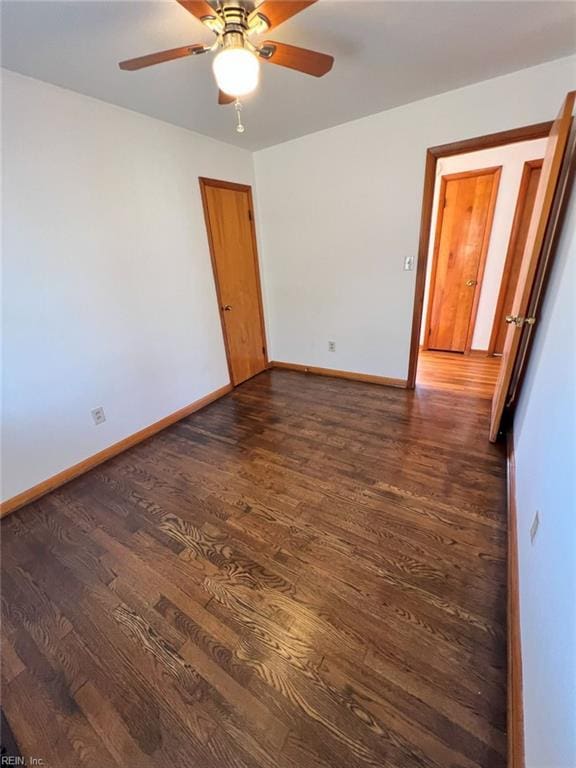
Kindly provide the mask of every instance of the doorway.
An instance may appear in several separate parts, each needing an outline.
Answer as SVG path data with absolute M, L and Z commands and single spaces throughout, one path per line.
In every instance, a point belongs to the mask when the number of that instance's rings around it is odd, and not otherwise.
M 250 186 L 200 177 L 200 185 L 209 244 L 229 371 L 232 384 L 236 386 L 266 369 L 268 364 L 264 318 L 254 222 L 252 191 Z
M 562 228 L 562 219 L 576 164 L 576 129 L 573 122 L 576 99 L 576 90 L 566 95 L 555 121 L 534 125 L 427 149 L 418 260 L 407 388 L 414 388 L 416 384 L 422 319 L 426 293 L 428 256 L 437 168 L 439 160 L 469 151 L 513 145 L 535 139 L 542 139 L 542 162 L 514 293 L 511 313 L 504 318 L 507 327 L 501 360 L 492 398 L 489 438 L 494 443 L 505 431 L 518 400 L 518 395 L 526 369 L 535 327 L 538 323 L 538 312 L 541 306 L 554 253 Z M 516 214 L 523 208 L 516 200 Z M 504 293 L 504 287 L 500 286 L 500 298 Z M 509 244 L 508 255 L 514 249 Z
M 425 161 L 425 171 L 418 251 L 418 262 L 416 278 L 407 385 L 409 389 L 415 388 L 418 366 L 418 360 L 422 338 L 422 321 L 424 316 L 429 258 L 430 237 L 433 230 L 433 220 L 434 202 L 438 165 L 444 159 L 463 154 L 536 139 L 547 139 L 553 124 L 549 121 L 524 127 L 428 148 Z
M 418 386 L 443 386 L 447 382 L 458 390 L 483 397 L 491 397 L 496 385 L 501 357 L 494 354 L 495 329 L 505 323 L 506 290 L 513 294 L 517 280 L 514 276 L 512 255 L 520 246 L 524 228 L 520 226 L 520 210 L 529 208 L 531 187 L 538 180 L 535 176 L 529 186 L 527 167 L 538 169 L 546 146 L 545 126 L 503 133 L 501 143 L 498 135 L 455 145 L 455 150 L 434 158 L 434 170 L 428 174 L 431 187 L 428 208 L 430 226 L 422 279 L 423 322 L 418 338 L 419 346 L 416 350 Z M 483 145 L 486 140 L 495 140 L 494 145 Z
M 501 166 L 442 175 L 438 206 L 438 213 L 429 294 L 427 319 L 423 348 L 431 350 L 466 353 L 471 349 L 475 322 L 499 184 L 501 172 Z

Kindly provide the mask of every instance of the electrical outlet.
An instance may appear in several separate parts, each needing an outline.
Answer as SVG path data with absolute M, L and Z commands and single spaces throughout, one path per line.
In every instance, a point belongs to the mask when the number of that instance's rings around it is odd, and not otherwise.
M 100 425 L 106 421 L 106 416 L 103 407 L 98 407 L 90 411 L 95 425 Z
M 536 511 L 532 523 L 530 527 L 530 539 L 532 546 L 534 543 L 536 538 L 540 523 L 539 511 Z
M 336 346 L 335 341 L 329 341 L 328 344 L 328 351 L 331 352 L 335 352 L 336 350 Z
M 414 256 L 410 255 L 405 258 L 404 263 L 404 271 L 412 271 L 414 266 Z

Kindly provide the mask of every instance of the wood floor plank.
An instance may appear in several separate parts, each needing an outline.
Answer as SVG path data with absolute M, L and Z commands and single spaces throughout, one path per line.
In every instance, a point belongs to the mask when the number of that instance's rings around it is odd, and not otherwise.
M 63 768 L 103 765 L 245 768 L 504 768 L 506 523 L 505 464 L 502 448 L 488 443 L 489 398 L 499 363 L 492 358 L 422 354 L 416 392 L 284 371 L 267 371 L 235 389 L 231 394 L 2 521 L 2 654 L 3 708 L 20 750 Z

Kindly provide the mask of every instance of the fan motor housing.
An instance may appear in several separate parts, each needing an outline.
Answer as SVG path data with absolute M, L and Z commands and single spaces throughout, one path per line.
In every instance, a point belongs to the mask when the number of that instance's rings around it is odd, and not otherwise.
M 224 35 L 230 31 L 247 31 L 248 27 L 247 21 L 248 13 L 244 7 L 237 3 L 227 3 L 222 8 L 220 12 L 225 24 Z
M 254 3 L 241 0 L 225 0 L 218 8 L 219 19 L 225 27 L 220 31 L 222 47 L 228 48 L 253 47 L 247 39 L 247 35 L 266 32 L 270 25 L 265 16 L 254 11 Z

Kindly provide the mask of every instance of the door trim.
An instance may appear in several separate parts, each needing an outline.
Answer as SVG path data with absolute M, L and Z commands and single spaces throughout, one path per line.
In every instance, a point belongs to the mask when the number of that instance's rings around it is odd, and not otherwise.
M 407 382 L 407 388 L 414 389 L 416 378 L 422 318 L 429 243 L 432 223 L 432 210 L 437 162 L 439 158 L 545 137 L 551 132 L 552 120 L 523 127 L 428 148 L 426 153 L 417 266 L 414 294 L 413 314 Z
M 437 218 L 428 296 L 425 331 L 422 348 L 429 349 L 430 326 L 432 315 L 432 302 L 436 285 L 437 269 L 442 227 L 445 207 L 441 204 L 444 198 L 447 182 L 462 179 L 485 175 L 494 175 L 490 199 L 488 205 L 486 225 L 483 236 L 478 265 L 477 282 L 475 287 L 466 340 L 464 353 L 469 354 L 471 350 L 487 256 L 491 235 L 495 209 L 501 175 L 502 165 L 443 175 L 439 192 Z
M 504 304 L 509 282 L 509 275 L 513 261 L 521 223 L 523 218 L 531 173 L 533 169 L 541 168 L 543 164 L 543 158 L 525 161 L 523 168 L 508 245 L 505 261 L 500 284 L 499 292 L 488 349 L 488 355 L 494 355 L 500 325 L 503 321 Z
M 218 311 L 220 319 L 231 386 L 237 386 L 234 382 L 231 361 L 229 342 L 222 309 L 223 305 L 216 263 L 216 259 L 208 209 L 208 203 L 205 191 L 207 187 L 221 188 L 248 193 L 250 213 L 250 227 L 254 258 L 257 288 L 258 304 L 266 367 L 270 367 L 267 344 L 267 339 L 264 315 L 259 259 L 255 227 L 255 219 L 252 189 L 251 185 L 242 184 L 204 177 L 199 177 L 199 182 L 205 223 L 208 240 L 213 275 L 218 305 Z

